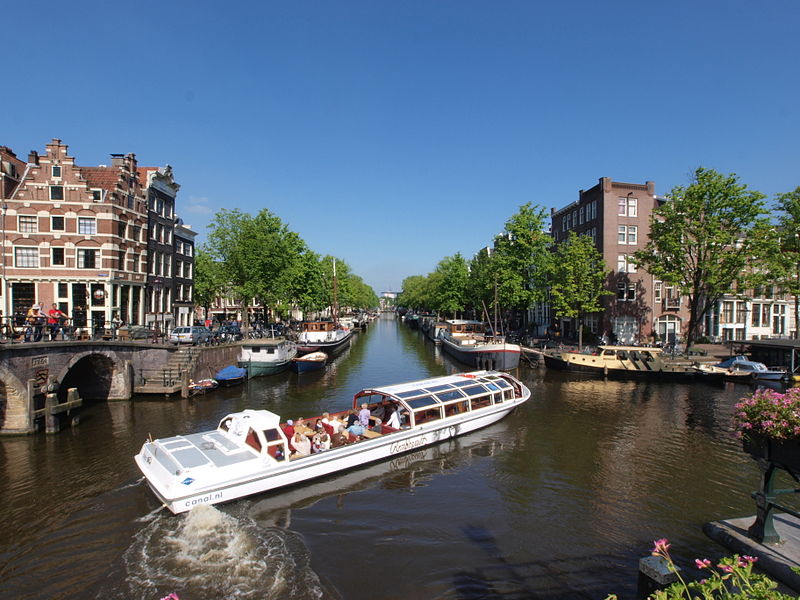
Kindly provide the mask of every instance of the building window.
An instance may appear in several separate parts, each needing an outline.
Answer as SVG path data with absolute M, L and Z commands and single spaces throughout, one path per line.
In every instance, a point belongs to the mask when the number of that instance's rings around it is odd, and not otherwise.
M 126 236 L 127 227 L 127 223 L 124 221 L 119 221 L 118 224 L 118 237 L 123 238 L 123 240 Z
M 54 164 L 51 168 L 51 176 L 54 178 L 60 178 L 61 176 L 61 166 L 55 165 Z
M 628 226 L 627 241 L 628 245 L 637 245 L 637 226 Z
M 627 198 L 621 197 L 618 200 L 618 215 L 621 216 L 627 216 Z
M 20 232 L 25 233 L 36 233 L 38 230 L 38 220 L 36 216 L 18 216 L 18 228 Z
M 26 268 L 38 268 L 38 247 L 19 247 L 14 249 L 15 267 Z
M 627 282 L 621 282 L 617 284 L 617 301 L 635 301 L 636 297 L 636 284 Z
M 666 286 L 665 291 L 665 299 L 666 309 L 670 310 L 672 309 L 676 310 L 680 308 L 680 296 L 677 289 L 673 286 Z
M 50 200 L 64 200 L 64 190 L 63 186 L 54 186 L 49 187 L 50 193 Z
M 92 269 L 97 268 L 97 255 L 98 251 L 93 249 L 78 249 L 78 256 L 77 254 L 78 261 L 77 268 Z
M 618 226 L 618 243 L 623 245 L 627 243 L 627 227 L 625 226 Z
M 64 248 L 54 247 L 51 250 L 51 262 L 53 266 L 57 265 L 62 266 L 65 264 L 65 255 Z
M 618 260 L 617 271 L 621 273 L 636 273 L 636 268 L 635 264 L 633 261 L 631 256 L 627 255 L 619 255 Z
M 78 233 L 85 235 L 93 235 L 97 233 L 97 223 L 95 218 L 85 217 L 78 217 Z
M 65 231 L 65 221 L 63 216 L 51 216 L 51 231 Z
M 636 217 L 638 210 L 637 211 L 638 205 L 638 199 L 634 197 L 628 197 L 628 208 L 627 217 Z
M 68 296 L 68 285 L 65 283 L 59 283 L 58 286 L 58 298 L 67 298 Z
M 654 281 L 654 302 L 659 304 L 662 300 L 662 285 L 663 285 L 661 281 Z
M 92 198 L 93 202 L 100 202 L 102 199 L 102 194 L 101 190 L 97 189 L 93 189 L 92 192 Z
M 761 304 L 752 304 L 752 310 L 751 325 L 754 327 L 761 327 Z

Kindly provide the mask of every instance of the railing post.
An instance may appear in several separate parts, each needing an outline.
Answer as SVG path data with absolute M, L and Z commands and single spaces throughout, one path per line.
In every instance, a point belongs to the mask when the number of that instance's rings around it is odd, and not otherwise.
M 761 488 L 750 495 L 755 499 L 757 509 L 756 520 L 748 530 L 748 535 L 760 543 L 772 543 L 780 541 L 780 537 L 775 528 L 773 519 L 775 506 L 774 502 L 776 498 L 775 487 L 775 480 L 778 469 L 770 460 L 758 459 L 758 464 L 761 474 Z

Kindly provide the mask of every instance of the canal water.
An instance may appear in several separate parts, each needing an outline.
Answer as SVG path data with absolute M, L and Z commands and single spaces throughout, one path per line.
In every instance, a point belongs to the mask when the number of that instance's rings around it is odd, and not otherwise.
M 300 376 L 290 373 L 255 379 L 245 385 L 186 400 L 139 397 L 131 402 L 97 403 L 82 410 L 80 425 L 57 434 L 0 439 L 0 599 L 158 599 L 173 591 L 182 599 L 409 599 L 476 600 L 480 598 L 603 598 L 612 591 L 627 599 L 635 595 L 638 560 L 649 553 L 654 539 L 669 537 L 677 560 L 689 569 L 695 557 L 717 558 L 726 552 L 705 537 L 700 528 L 706 521 L 754 514 L 750 491 L 757 487 L 757 471 L 731 434 L 730 420 L 735 401 L 752 390 L 746 386 L 605 381 L 522 366 L 518 373 L 533 392 L 532 400 L 498 424 L 437 446 L 303 486 L 175 516 L 160 509 L 131 460 L 145 439 L 211 428 L 227 413 L 245 408 L 265 408 L 291 419 L 349 407 L 354 393 L 363 387 L 406 381 L 463 370 L 420 334 L 385 314 L 365 332 L 356 333 L 351 347 L 324 371 Z

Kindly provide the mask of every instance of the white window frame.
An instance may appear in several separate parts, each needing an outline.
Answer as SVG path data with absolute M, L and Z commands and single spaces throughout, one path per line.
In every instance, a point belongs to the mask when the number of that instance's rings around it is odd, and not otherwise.
M 38 216 L 34 215 L 18 215 L 18 231 L 21 233 L 38 233 Z M 25 220 L 23 223 L 23 219 Z
M 17 268 L 39 268 L 39 249 L 35 246 L 21 246 L 14 248 L 14 266 Z
M 77 219 L 77 233 L 80 235 L 97 235 L 97 218 L 93 217 L 83 217 L 79 216 Z M 91 231 L 85 231 L 86 229 Z
M 76 268 L 83 269 L 99 269 L 101 262 L 101 254 L 99 249 L 93 248 L 78 248 L 76 252 Z M 94 252 L 94 266 L 86 266 L 86 252 Z
M 638 198 L 634 197 L 629 197 L 627 203 L 627 217 L 637 217 L 638 211 Z
M 635 225 L 629 225 L 627 229 L 627 245 L 636 245 L 638 242 L 638 227 Z

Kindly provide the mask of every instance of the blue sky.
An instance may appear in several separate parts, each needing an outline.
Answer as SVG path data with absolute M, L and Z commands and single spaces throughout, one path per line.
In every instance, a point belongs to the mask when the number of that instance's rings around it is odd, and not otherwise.
M 745 184 L 770 196 L 800 187 L 800 55 L 797 44 L 800 3 L 796 0 L 728 0 L 656 2 L 414 0 L 213 2 L 199 1 L 77 2 L 14 3 L 4 7 L 4 112 L 0 140 L 24 159 L 31 148 L 41 152 L 52 137 L 62 138 L 80 165 L 107 164 L 111 153 L 135 152 L 142 166 L 172 165 L 180 185 L 178 213 L 205 238 L 206 226 L 220 207 L 273 211 L 316 251 L 343 259 L 378 292 L 398 289 L 406 276 L 431 272 L 442 258 L 459 252 L 467 258 L 491 241 L 523 203 L 561 208 L 603 177 L 632 182 L 655 181 L 657 194 L 686 183 L 697 165 L 737 174 Z

